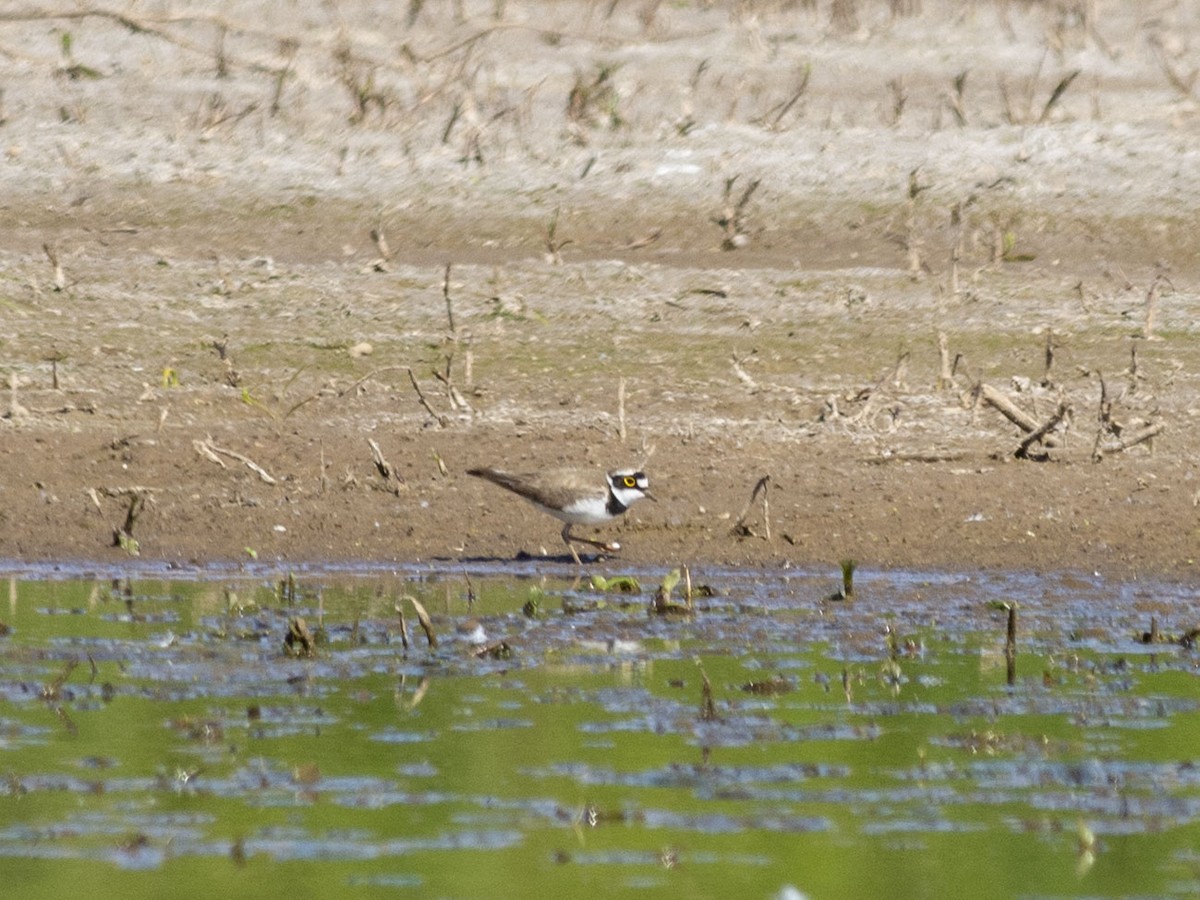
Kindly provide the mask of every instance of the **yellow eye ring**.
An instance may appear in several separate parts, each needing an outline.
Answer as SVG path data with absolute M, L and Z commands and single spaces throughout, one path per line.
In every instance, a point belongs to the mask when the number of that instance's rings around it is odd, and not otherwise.
M 623 479 L 623 483 L 625 487 L 629 488 L 633 488 L 637 486 L 637 482 L 635 478 L 631 476 L 625 476 Z

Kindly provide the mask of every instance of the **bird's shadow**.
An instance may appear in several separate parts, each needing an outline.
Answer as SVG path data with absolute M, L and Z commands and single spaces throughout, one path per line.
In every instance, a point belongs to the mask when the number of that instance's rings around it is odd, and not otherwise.
M 541 563 L 558 564 L 574 566 L 576 561 L 567 553 L 552 555 L 531 554 L 526 551 L 520 551 L 513 556 L 479 555 L 451 557 L 445 556 L 435 556 L 430 559 L 439 562 L 455 562 L 476 565 L 501 565 L 507 563 Z M 607 561 L 616 558 L 611 554 L 600 553 L 592 554 L 580 553 L 580 565 L 588 565 Z

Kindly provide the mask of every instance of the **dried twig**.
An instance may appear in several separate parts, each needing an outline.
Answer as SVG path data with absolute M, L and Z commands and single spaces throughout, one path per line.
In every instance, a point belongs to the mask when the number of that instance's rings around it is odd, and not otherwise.
M 359 378 L 349 386 L 339 391 L 337 395 L 340 398 L 355 390 L 365 382 L 379 374 L 390 371 L 401 370 L 407 371 L 411 373 L 410 367 L 402 365 L 391 365 L 372 370 Z
M 736 354 L 731 357 L 733 371 L 737 377 L 751 392 L 756 393 L 761 389 L 751 375 L 745 370 Z
M 448 426 L 449 422 L 448 418 L 435 411 L 425 396 L 420 387 L 413 371 L 411 367 L 405 367 L 408 373 L 411 383 L 420 403 L 432 418 L 437 422 L 439 426 L 444 428 Z
M 226 456 L 242 463 L 258 475 L 261 480 L 273 486 L 278 481 L 273 477 L 261 466 L 248 457 L 235 451 L 217 446 L 212 441 L 210 436 L 203 440 L 193 440 L 193 447 L 199 454 L 215 462 L 223 468 L 227 467 L 219 456 Z
M 0 21 L 82 20 L 89 18 L 108 19 L 128 29 L 131 33 L 151 35 L 188 51 L 207 58 L 214 58 L 214 51 L 183 38 L 162 26 L 184 20 L 203 21 L 218 28 L 244 32 L 248 30 L 237 26 L 220 16 L 188 14 L 157 19 L 136 18 L 127 13 L 101 7 L 88 6 L 83 8 L 52 11 L 32 10 L 0 13 Z M 249 71 L 272 74 L 278 71 L 275 67 L 243 60 L 233 60 L 232 64 Z M 231 62 L 227 56 L 225 62 L 227 69 Z
M 771 478 L 769 474 L 761 477 L 756 483 L 749 499 L 731 528 L 729 533 L 741 536 L 754 536 L 753 532 L 745 523 L 746 518 L 758 497 L 762 493 L 762 505 L 764 521 L 764 537 L 770 542 L 771 536 L 768 493 L 768 488 Z

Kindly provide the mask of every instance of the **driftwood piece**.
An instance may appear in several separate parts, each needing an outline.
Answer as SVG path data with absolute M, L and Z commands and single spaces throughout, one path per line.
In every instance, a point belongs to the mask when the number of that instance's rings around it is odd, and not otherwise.
M 1117 444 L 1104 448 L 1097 447 L 1092 457 L 1097 461 L 1102 458 L 1103 452 L 1120 453 L 1137 445 L 1150 440 L 1165 430 L 1165 423 L 1152 423 L 1123 437 Z
M 1070 405 L 1064 401 L 1060 403 L 1054 414 L 1024 439 L 1014 454 L 1017 458 L 1024 459 L 1030 458 L 1029 450 L 1032 445 L 1040 441 L 1048 444 L 1048 434 L 1069 416 L 1071 409 Z
M 1118 451 L 1123 451 L 1145 441 L 1149 440 L 1163 431 L 1166 426 L 1162 423 L 1153 423 L 1145 427 L 1122 439 L 1120 443 L 1114 450 Z
M 1012 403 L 1003 393 L 987 384 L 979 384 L 978 393 L 980 399 L 992 406 L 1013 423 L 1027 433 L 1036 432 L 1039 428 L 1038 422 L 1031 416 Z M 1054 435 L 1044 434 L 1041 439 L 1043 444 L 1048 447 L 1057 447 L 1061 443 Z
M 933 450 L 925 452 L 918 451 L 882 453 L 878 455 L 861 459 L 864 464 L 871 465 L 884 465 L 894 463 L 937 463 L 959 461 L 967 456 L 966 451 L 960 450 L 950 450 L 942 451 Z

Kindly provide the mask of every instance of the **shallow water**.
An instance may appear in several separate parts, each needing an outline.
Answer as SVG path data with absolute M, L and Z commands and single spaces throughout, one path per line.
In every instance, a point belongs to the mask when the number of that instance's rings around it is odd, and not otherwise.
M 0 588 L 0 877 L 23 897 L 120 897 L 234 894 L 314 896 L 944 897 L 1159 896 L 1200 892 L 1200 725 L 1196 651 L 1172 642 L 1200 621 L 1194 595 L 1178 585 L 1109 582 L 1085 577 L 859 572 L 853 601 L 830 600 L 839 579 L 827 572 L 693 572 L 698 590 L 692 615 L 650 615 L 650 595 L 665 572 L 637 572 L 641 595 L 599 591 L 561 567 L 514 566 L 358 571 L 324 569 L 281 572 L 21 571 Z M 312 659 L 285 652 L 289 621 L 303 616 L 318 643 Z M 1006 603 L 1018 603 L 1017 658 L 1011 686 L 1005 660 Z M 429 648 L 410 597 L 429 611 L 439 646 Z M 1164 642 L 1142 643 L 1153 616 Z M 398 606 L 411 632 L 404 646 Z

